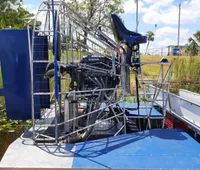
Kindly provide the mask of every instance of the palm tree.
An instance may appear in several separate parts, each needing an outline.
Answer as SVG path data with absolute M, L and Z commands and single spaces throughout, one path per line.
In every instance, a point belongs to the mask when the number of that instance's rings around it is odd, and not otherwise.
M 188 42 L 186 50 L 189 54 L 191 56 L 193 56 L 198 55 L 199 49 L 199 45 L 198 44 L 200 41 L 200 31 L 197 31 L 197 32 L 193 34 L 194 38 L 190 37 L 188 40 Z
M 200 41 L 200 31 L 196 31 L 198 32 L 194 33 L 194 37 L 196 38 L 199 43 Z
M 148 31 L 146 35 L 147 37 L 148 42 L 147 45 L 145 54 L 146 56 L 149 45 L 152 40 L 153 43 L 154 39 L 154 33 L 152 31 Z

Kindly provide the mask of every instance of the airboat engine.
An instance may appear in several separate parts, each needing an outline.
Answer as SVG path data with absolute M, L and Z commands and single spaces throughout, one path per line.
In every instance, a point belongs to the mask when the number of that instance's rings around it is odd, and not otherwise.
M 105 56 L 106 57 L 88 56 L 82 59 L 75 69 L 73 69 L 69 66 L 67 69 L 67 71 L 70 75 L 72 79 L 71 88 L 71 89 L 82 90 L 92 90 L 96 88 L 115 88 L 115 86 L 119 84 L 119 77 L 115 76 L 111 74 L 112 70 L 112 62 L 111 57 Z M 116 63 L 116 69 L 118 73 L 120 72 L 120 68 L 119 68 Z M 75 83 L 77 87 L 73 87 Z
M 112 90 L 105 91 L 101 91 L 101 89 L 110 89 L 114 88 L 119 85 L 120 80 L 119 77 L 112 75 L 112 62 L 111 57 L 107 56 L 103 57 L 99 56 L 87 56 L 82 59 L 76 66 L 68 66 L 65 71 L 70 74 L 71 80 L 70 87 L 72 93 L 66 95 L 65 102 L 65 111 L 64 116 L 66 120 L 72 119 L 75 115 L 71 115 L 76 112 L 79 116 L 89 113 L 92 111 L 97 110 L 101 107 L 104 100 L 108 100 L 111 95 L 114 94 Z M 95 112 L 94 114 L 86 116 L 73 124 L 66 124 L 65 129 L 66 132 L 70 132 L 73 128 L 75 129 L 79 127 L 86 127 L 91 125 L 95 123 L 102 113 L 100 112 Z M 80 136 L 76 136 L 76 140 L 80 140 L 77 137 L 83 140 L 88 137 L 91 133 L 94 127 L 92 126 L 83 131 Z M 120 67 L 115 62 L 115 70 L 120 74 Z M 73 90 L 82 91 L 80 95 L 82 97 L 76 96 Z M 84 98 L 84 102 L 82 98 Z
M 70 92 L 65 96 L 64 109 L 64 114 L 63 114 L 65 122 L 78 116 L 79 117 L 83 116 L 83 117 L 72 123 L 66 123 L 64 127 L 65 133 L 69 133 L 81 127 L 83 128 L 94 124 L 103 112 L 97 112 L 88 116 L 84 116 L 84 115 L 100 108 L 104 101 L 108 101 L 113 94 L 113 90 L 102 91 L 102 89 L 114 89 L 119 85 L 120 79 L 117 75 L 121 74 L 120 73 L 120 67 L 117 63 L 117 59 L 115 59 L 115 66 L 114 71 L 115 69 L 116 74 L 112 74 L 113 70 L 113 66 L 112 57 L 108 56 L 87 56 L 83 58 L 78 62 L 69 64 L 70 65 L 64 65 L 60 64 L 59 67 L 61 74 L 65 73 L 69 74 L 71 78 L 70 87 Z M 94 126 L 90 127 L 80 133 L 81 136 L 75 136 L 75 141 L 84 139 L 90 135 Z M 49 77 L 49 78 L 54 76 L 54 64 L 52 63 L 47 66 L 46 71 L 45 77 Z M 77 91 L 81 91 L 78 95 Z

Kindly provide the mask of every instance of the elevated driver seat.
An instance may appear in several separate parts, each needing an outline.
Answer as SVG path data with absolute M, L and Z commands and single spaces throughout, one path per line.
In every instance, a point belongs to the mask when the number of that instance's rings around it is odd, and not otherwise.
M 130 47 L 136 45 L 143 43 L 146 43 L 147 42 L 147 38 L 146 36 L 142 36 L 141 34 L 128 30 L 124 25 L 119 17 L 115 14 L 111 14 L 112 21 L 113 27 L 113 31 L 115 35 L 118 40 L 118 41 L 126 43 L 126 45 Z
M 137 58 L 135 57 L 137 52 L 139 52 L 139 44 L 146 43 L 147 41 L 147 37 L 135 32 L 128 30 L 124 25 L 121 20 L 116 14 L 112 14 L 111 16 L 112 22 L 113 32 L 115 36 L 115 37 L 119 42 L 124 43 L 126 44 L 128 48 L 127 47 L 126 58 L 126 62 L 131 66 L 137 68 L 139 68 L 139 58 Z

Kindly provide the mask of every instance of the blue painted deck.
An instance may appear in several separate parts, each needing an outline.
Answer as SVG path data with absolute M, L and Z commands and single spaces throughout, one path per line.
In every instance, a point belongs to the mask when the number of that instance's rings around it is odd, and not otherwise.
M 69 168 L 69 169 L 74 168 L 83 170 L 88 169 L 94 170 L 95 169 L 167 169 L 200 169 L 200 144 L 197 142 L 186 133 L 176 129 L 154 129 L 136 133 L 123 135 L 91 141 L 74 144 L 64 144 L 54 145 L 44 144 L 34 145 L 32 141 L 24 141 L 19 138 L 10 145 L 3 158 L 0 163 L 0 168 L 17 168 L 19 169 L 24 168 L 41 169 L 46 168 L 50 169 Z
M 124 106 L 126 109 L 130 109 L 137 108 L 137 103 L 133 103 L 135 102 L 131 103 L 126 102 L 123 104 L 123 103 L 119 103 L 119 106 L 122 107 L 123 107 L 123 106 L 124 104 Z M 140 106 L 147 106 L 145 105 L 150 106 L 151 106 L 151 103 L 146 103 L 148 104 L 142 103 L 140 103 Z M 154 106 L 159 106 L 156 104 L 154 104 Z
M 138 110 L 134 110 L 132 109 L 137 108 L 137 103 L 125 103 L 124 106 L 127 111 L 127 115 L 132 116 L 138 115 Z M 152 108 L 151 115 L 153 117 L 162 117 L 163 115 L 154 108 Z M 142 108 L 144 109 L 140 109 L 140 116 L 147 116 L 146 112 L 146 108 Z M 146 106 L 151 106 L 150 102 L 149 104 L 140 103 L 140 106 L 144 106 L 148 105 Z M 123 107 L 123 103 L 119 103 L 119 106 L 122 107 Z M 148 113 L 150 110 L 150 108 L 148 108 Z
M 103 139 L 81 143 L 76 144 L 76 150 L 74 154 L 73 168 L 95 169 L 96 168 L 129 169 L 134 168 L 162 168 L 168 169 L 175 168 L 184 169 L 188 168 L 191 169 L 200 168 L 200 145 L 192 138 L 186 133 L 176 129 L 157 129 L 153 130 L 149 130 L 142 132 Z
M 163 115 L 154 108 L 152 108 L 151 113 L 151 115 L 149 116 L 154 117 L 162 117 Z M 138 111 L 136 110 L 127 110 L 127 115 L 132 116 L 138 115 Z M 146 109 L 140 109 L 140 113 L 139 111 L 140 115 L 141 116 L 147 116 Z M 150 111 L 149 107 L 148 110 L 147 108 L 148 112 Z
M 137 108 L 137 103 L 129 103 L 125 102 L 123 105 L 123 103 L 119 103 L 119 105 L 122 109 L 124 106 L 127 111 L 127 116 L 130 115 L 128 116 L 133 116 L 138 115 L 138 111 L 136 110 L 132 110 Z M 162 117 L 162 114 L 159 112 L 154 108 L 152 108 L 151 115 L 153 117 Z M 145 107 L 144 109 L 140 109 L 140 116 L 147 116 Z M 151 106 L 150 102 L 149 104 L 140 103 L 140 106 Z M 104 102 L 101 106 L 102 108 L 106 106 L 106 105 Z M 105 111 L 109 111 L 109 108 L 106 108 Z M 150 109 L 151 108 L 148 108 L 148 113 Z M 156 106 L 158 105 L 153 105 Z

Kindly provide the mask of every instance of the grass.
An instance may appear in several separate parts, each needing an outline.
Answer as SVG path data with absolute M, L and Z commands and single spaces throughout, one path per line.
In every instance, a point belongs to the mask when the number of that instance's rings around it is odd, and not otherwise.
M 181 88 L 189 90 L 195 92 L 200 93 L 200 56 L 191 56 L 193 57 L 185 56 L 174 57 L 172 56 L 167 56 L 166 58 L 171 62 L 173 63 L 172 77 L 171 80 L 171 87 L 174 92 L 176 92 Z M 148 65 L 148 67 L 146 66 L 144 66 L 144 74 L 149 78 L 154 78 L 154 75 L 159 72 L 159 67 L 154 66 L 152 65 Z M 160 61 L 162 57 L 158 56 L 143 56 L 142 59 L 142 61 L 148 62 L 155 61 Z
M 188 80 L 199 81 L 200 79 L 200 57 L 189 57 L 188 59 L 184 58 L 177 58 L 173 60 L 174 64 L 173 71 L 175 77 L 173 78 L 180 80 Z
M 173 77 L 171 77 L 175 80 L 181 80 L 185 81 L 185 80 L 189 81 L 189 80 L 193 81 L 200 80 L 200 57 L 198 56 L 191 57 L 187 56 L 174 57 L 170 56 L 171 57 L 166 57 L 169 61 L 173 63 Z M 147 65 L 149 66 L 144 66 L 143 69 L 145 75 L 153 76 L 157 74 L 159 70 L 159 66 L 151 65 Z M 154 57 L 150 56 L 143 56 L 142 59 L 143 62 L 145 62 L 160 61 L 161 59 L 162 58 L 158 56 Z
M 161 66 L 158 64 L 146 64 L 148 65 L 143 65 L 142 70 L 143 68 L 144 78 L 146 80 L 156 80 L 158 77 L 160 70 Z M 159 62 L 162 58 L 163 57 L 157 56 L 143 56 L 141 58 L 143 63 L 144 62 Z M 134 72 L 131 72 L 130 78 L 131 86 L 131 94 L 134 95 L 135 93 L 135 79 Z M 164 72 L 166 73 L 169 67 L 169 65 L 164 65 Z M 141 79 L 141 77 L 138 78 Z M 142 90 L 141 88 L 140 90 Z

